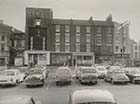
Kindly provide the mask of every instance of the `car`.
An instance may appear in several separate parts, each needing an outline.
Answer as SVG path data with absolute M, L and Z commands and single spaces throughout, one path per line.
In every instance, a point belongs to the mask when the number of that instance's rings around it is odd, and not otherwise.
M 79 70 L 79 81 L 81 84 L 88 83 L 97 84 L 98 80 L 98 77 L 97 72 L 95 67 L 81 67 Z
M 41 68 L 43 72 L 44 77 L 47 78 L 49 73 L 49 68 L 48 70 L 46 66 L 36 65 L 35 68 Z
M 42 104 L 41 101 L 36 98 L 32 97 L 33 96 L 23 95 L 10 95 L 6 96 L 1 96 L 0 99 L 0 104 Z
M 126 74 L 130 80 L 131 83 L 139 83 L 140 81 L 140 72 L 138 68 L 127 68 L 126 71 L 127 69 Z
M 108 70 L 106 75 L 104 79 L 106 82 L 108 81 L 112 83 L 113 84 L 119 82 L 117 83 L 122 83 L 127 84 L 130 80 L 129 79 L 125 74 L 123 70 L 119 69 L 115 69 L 113 70 Z
M 69 84 L 71 84 L 72 80 L 72 76 L 71 71 L 69 67 L 59 67 L 56 71 L 55 79 L 56 83 L 56 85 L 68 83 Z
M 117 103 L 114 97 L 108 90 L 96 89 L 82 89 L 80 90 L 76 90 L 71 93 L 70 93 L 68 101 L 68 104 L 117 104 Z
M 25 81 L 26 87 L 33 86 L 41 85 L 42 87 L 44 85 L 44 81 L 45 81 L 43 73 L 41 69 L 39 68 L 33 68 L 35 69 L 30 70 L 29 74 L 26 78 Z
M 98 74 L 98 78 L 104 78 L 107 72 L 106 67 L 102 66 L 97 66 L 96 69 Z
M 23 81 L 25 76 L 23 73 L 22 73 L 17 69 L 9 69 L 2 71 L 0 74 L 0 84 L 1 86 L 8 85 L 13 85 L 14 86 L 18 84 L 18 83 Z
M 110 65 L 109 70 L 112 70 L 117 69 L 115 70 L 120 69 L 123 67 L 119 66 L 111 66 Z

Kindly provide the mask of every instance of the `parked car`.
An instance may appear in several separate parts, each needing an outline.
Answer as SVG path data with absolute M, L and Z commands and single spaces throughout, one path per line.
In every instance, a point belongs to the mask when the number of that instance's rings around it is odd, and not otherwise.
M 31 96 L 25 95 L 10 95 L 12 96 L 8 95 L 10 96 L 1 96 L 0 99 L 0 104 L 41 104 L 41 101 Z
M 129 81 L 129 79 L 125 74 L 123 70 L 119 69 L 116 70 L 116 69 L 112 70 L 108 70 L 106 75 L 104 79 L 106 81 L 108 81 L 112 83 L 113 84 L 118 82 L 121 83 L 127 84 Z
M 107 72 L 106 67 L 102 66 L 97 66 L 96 69 L 98 74 L 98 78 L 104 78 Z
M 72 80 L 72 76 L 70 68 L 66 67 L 59 67 L 56 71 L 56 76 L 55 74 L 56 78 L 55 76 L 56 85 L 61 84 L 65 84 L 66 83 L 71 84 Z
M 131 83 L 139 83 L 140 81 L 140 70 L 137 68 L 127 68 L 126 71 L 127 69 L 126 74 L 129 78 Z
M 49 69 L 46 68 L 48 67 L 41 65 L 43 66 L 39 65 L 36 65 L 35 68 L 41 68 L 43 72 L 45 78 L 47 78 L 49 73 Z
M 98 81 L 98 77 L 97 72 L 95 67 L 81 67 L 79 70 L 79 80 L 82 84 L 85 83 L 92 83 L 97 84 Z
M 117 104 L 116 100 L 115 99 L 112 94 L 108 91 L 106 90 L 92 89 L 85 89 L 81 90 L 76 90 L 71 93 L 69 97 L 68 104 Z
M 6 85 L 13 85 L 14 86 L 18 83 L 23 81 L 25 76 L 23 73 L 22 73 L 17 69 L 7 69 L 9 70 L 5 70 L 0 73 L 0 85 L 3 85 L 1 86 Z
M 122 68 L 123 67 L 119 66 L 111 66 L 110 65 L 109 70 L 115 70 L 113 69 L 118 70 Z
M 33 86 L 39 85 L 43 86 L 44 84 L 44 80 L 45 80 L 42 70 L 39 68 L 34 68 L 33 70 L 33 67 L 31 71 L 30 69 L 29 75 L 26 77 L 25 82 L 25 83 L 27 87 L 31 86 L 35 85 Z

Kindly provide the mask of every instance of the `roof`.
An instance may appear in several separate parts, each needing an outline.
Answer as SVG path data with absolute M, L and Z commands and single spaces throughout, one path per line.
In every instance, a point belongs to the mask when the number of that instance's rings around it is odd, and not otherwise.
M 7 96 L 1 96 L 0 99 L 0 104 L 26 104 L 27 102 L 31 97 L 32 96 L 22 95 L 10 95 L 12 96 L 9 95 Z
M 110 92 L 106 90 L 94 89 L 95 90 L 91 89 L 86 89 L 82 90 L 78 90 L 74 91 L 72 95 L 73 103 L 76 104 L 86 102 L 111 102 L 115 103 L 114 97 L 113 96 Z
M 15 33 L 19 33 L 17 34 L 21 33 L 23 33 L 21 34 L 25 33 L 15 28 L 13 28 L 13 32 Z
M 52 22 L 52 24 L 59 24 L 66 25 L 70 24 L 75 25 L 92 25 L 105 26 L 113 26 L 113 22 L 102 21 L 98 20 L 97 21 L 95 20 L 96 21 L 86 20 L 81 20 L 67 19 L 53 19 Z
M 11 31 L 12 27 L 12 26 L 2 23 L 0 23 L 0 32 L 3 31 L 7 32 L 10 31 Z

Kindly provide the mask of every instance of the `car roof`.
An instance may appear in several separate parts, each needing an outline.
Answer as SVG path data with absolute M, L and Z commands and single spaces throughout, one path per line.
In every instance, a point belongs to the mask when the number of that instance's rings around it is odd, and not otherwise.
M 63 67 L 58 67 L 58 71 L 60 69 L 66 69 L 70 70 L 70 68 L 66 66 L 61 66 Z
M 72 99 L 75 104 L 86 102 L 111 102 L 115 103 L 115 100 L 113 96 L 110 92 L 106 90 L 94 89 L 95 90 L 91 89 L 87 89 L 83 90 L 80 90 L 74 91 L 72 95 Z
M 95 69 L 95 67 L 83 66 L 82 65 L 81 69 L 88 69 L 86 68 L 91 69 Z
M 33 97 L 26 95 L 10 95 L 12 96 L 8 95 L 10 96 L 4 96 L 0 97 L 0 104 L 26 104 L 29 99 Z
M 16 69 L 9 69 L 7 70 L 3 70 L 6 71 L 14 71 L 15 72 L 20 70 Z

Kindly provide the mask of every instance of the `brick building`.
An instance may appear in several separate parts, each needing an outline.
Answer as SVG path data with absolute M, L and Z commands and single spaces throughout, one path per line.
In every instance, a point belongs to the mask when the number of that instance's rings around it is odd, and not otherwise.
M 94 62 L 94 57 L 96 63 L 108 62 L 112 62 L 113 60 L 113 33 L 114 27 L 111 16 L 108 16 L 106 20 L 102 21 L 93 20 L 92 17 L 87 20 L 62 19 L 54 19 L 53 17 L 53 13 L 51 9 L 39 8 L 27 8 L 26 11 L 26 41 L 26 45 L 25 60 L 25 64 L 28 64 L 29 62 L 33 62 L 36 64 L 40 64 L 59 65 L 64 63 L 68 63 L 72 65 L 76 63 L 81 65 L 82 64 L 93 64 Z

